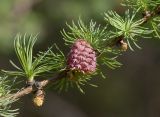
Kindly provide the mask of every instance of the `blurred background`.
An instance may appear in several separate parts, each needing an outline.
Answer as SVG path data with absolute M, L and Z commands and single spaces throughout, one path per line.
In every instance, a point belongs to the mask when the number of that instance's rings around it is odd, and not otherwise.
M 53 90 L 47 91 L 45 103 L 42 108 L 35 108 L 32 103 L 32 95 L 27 96 L 20 100 L 18 102 L 14 107 L 20 108 L 20 113 L 18 117 L 160 117 L 160 47 L 160 41 L 155 39 L 143 39 L 139 41 L 143 49 L 135 52 L 128 51 L 123 54 L 119 59 L 124 65 L 119 69 L 113 71 L 111 70 L 105 71 L 108 75 L 108 79 L 97 78 L 93 81 L 100 87 L 94 88 L 89 86 L 85 87 L 86 94 L 84 95 L 77 90 L 73 89 L 66 93 L 65 92 L 60 94 Z M 94 19 L 99 23 L 104 24 L 103 13 L 109 9 L 113 9 L 120 13 L 123 13 L 125 9 L 119 5 L 122 0 L 1 0 L 0 7 L 0 67 L 4 69 L 13 69 L 9 63 L 9 59 L 16 61 L 16 59 L 13 48 L 13 42 L 14 38 L 17 33 L 29 33 L 35 34 L 39 33 L 39 40 L 36 46 L 35 50 L 45 50 L 54 43 L 57 43 L 65 52 L 69 52 L 63 47 L 63 40 L 60 31 L 67 26 L 64 26 L 66 22 L 70 23 L 72 20 L 76 20 L 80 15 L 84 21 L 89 21 L 90 19 Z

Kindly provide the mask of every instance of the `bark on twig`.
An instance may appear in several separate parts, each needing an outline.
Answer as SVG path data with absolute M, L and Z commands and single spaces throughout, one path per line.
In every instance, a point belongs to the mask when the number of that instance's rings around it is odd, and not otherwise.
M 37 81 L 31 86 L 24 87 L 24 88 L 16 93 L 10 95 L 9 97 L 11 97 L 17 99 L 29 94 L 33 92 L 34 92 L 40 88 L 42 89 L 50 83 L 53 83 L 63 78 L 64 78 L 65 74 L 66 76 L 67 71 L 64 71 L 60 73 L 56 76 L 52 78 L 45 80 L 41 81 Z

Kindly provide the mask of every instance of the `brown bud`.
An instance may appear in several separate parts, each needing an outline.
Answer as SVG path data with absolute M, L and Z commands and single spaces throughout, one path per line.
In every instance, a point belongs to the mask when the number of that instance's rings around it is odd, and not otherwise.
M 142 13 L 143 17 L 147 17 L 148 18 L 152 16 L 152 13 L 150 11 L 146 11 Z
M 121 50 L 123 51 L 127 51 L 128 48 L 128 44 L 124 42 L 121 46 Z
M 122 51 L 127 51 L 128 48 L 128 44 L 122 40 L 119 42 L 120 47 Z
M 44 102 L 45 94 L 43 90 L 38 90 L 35 94 L 34 99 L 33 97 L 33 102 L 35 106 L 40 107 L 42 106 Z
M 155 16 L 155 13 L 150 11 L 146 11 L 142 13 L 144 23 L 146 23 L 154 14 Z

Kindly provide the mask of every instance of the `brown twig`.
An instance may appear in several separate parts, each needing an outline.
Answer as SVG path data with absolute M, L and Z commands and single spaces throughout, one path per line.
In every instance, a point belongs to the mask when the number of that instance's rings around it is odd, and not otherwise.
M 62 79 L 60 78 L 64 78 L 64 76 L 66 76 L 67 71 L 62 71 L 64 72 L 61 72 L 56 76 L 52 78 L 41 81 L 37 81 L 32 84 L 34 85 L 30 85 L 26 87 L 25 87 L 21 90 L 16 93 L 10 95 L 8 96 L 16 99 L 17 99 L 29 94 L 36 91 L 40 89 L 42 89 L 47 85 L 50 83 L 54 83 L 56 81 Z
M 16 92 L 18 93 L 12 94 L 11 93 L 10 97 L 16 98 L 16 99 L 24 96 L 31 93 L 33 91 L 33 87 L 31 86 L 27 86 L 29 87 L 24 88 L 20 91 Z

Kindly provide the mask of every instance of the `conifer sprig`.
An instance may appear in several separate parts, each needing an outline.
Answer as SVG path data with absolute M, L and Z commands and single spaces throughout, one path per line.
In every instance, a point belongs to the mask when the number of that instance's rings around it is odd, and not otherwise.
M 159 27 L 160 23 L 158 19 L 159 19 L 160 11 L 160 0 L 123 0 L 123 1 L 122 5 L 131 7 L 135 12 L 138 8 L 139 10 L 139 12 L 138 13 L 142 15 L 145 22 L 147 22 L 148 26 L 150 26 L 149 29 L 150 27 L 150 31 L 151 29 L 153 33 L 152 33 L 154 37 L 158 38 L 159 40 L 160 38 L 160 29 Z M 145 21 L 146 20 L 148 21 Z
M 120 15 L 113 11 L 108 11 L 110 12 L 105 13 L 105 19 L 107 22 L 108 23 L 112 26 L 113 26 L 114 31 L 111 31 L 111 36 L 109 37 L 113 38 L 121 36 L 123 36 L 125 40 L 126 40 L 129 46 L 132 51 L 134 50 L 132 46 L 133 43 L 136 47 L 140 48 L 140 46 L 138 46 L 137 42 L 139 37 L 143 37 L 143 38 L 147 36 L 152 33 L 152 32 L 153 31 L 148 28 L 142 27 L 141 24 L 143 24 L 144 20 L 143 19 L 137 20 L 135 19 L 136 13 L 137 15 L 138 9 L 136 12 L 130 13 L 128 9 L 125 14 L 125 18 L 121 17 Z
M 99 75 L 99 72 L 103 65 L 104 66 L 113 69 L 114 69 L 121 66 L 121 63 L 118 62 L 116 58 L 121 54 L 121 52 L 113 48 L 107 46 L 110 42 L 109 33 L 106 26 L 104 27 L 101 26 L 91 20 L 89 24 L 83 22 L 80 18 L 76 24 L 73 20 L 72 25 L 67 24 L 67 26 L 69 29 L 69 31 L 68 32 L 63 29 L 62 34 L 66 43 L 66 45 L 70 45 L 76 43 L 76 41 L 80 39 L 84 40 L 91 45 L 96 52 L 97 61 L 96 65 L 97 64 L 96 70 L 94 73 L 88 74 L 84 74 L 78 71 L 69 71 L 67 77 L 66 75 L 66 79 L 62 79 L 56 83 L 56 89 L 60 89 L 60 91 L 63 89 L 67 89 L 70 87 L 77 86 L 79 90 L 83 93 L 84 93 L 82 86 L 89 84 L 93 86 L 97 86 L 89 83 L 89 82 L 93 77 L 94 76 Z M 104 77 L 103 73 L 101 72 L 102 77 Z M 77 47 L 74 48 L 78 48 L 78 45 Z
M 61 33 L 65 41 L 66 45 L 72 46 L 68 56 L 63 53 L 57 45 L 53 45 L 57 52 L 53 51 L 51 47 L 46 52 L 40 52 L 34 55 L 33 52 L 34 46 L 37 40 L 37 36 L 27 35 L 17 35 L 14 44 L 16 54 L 19 61 L 20 67 L 10 60 L 10 63 L 17 69 L 14 71 L 9 71 L 1 70 L 8 75 L 19 77 L 25 77 L 27 81 L 33 81 L 32 83 L 28 84 L 23 89 L 16 93 L 12 94 L 12 85 L 9 85 L 7 77 L 0 77 L 0 116 L 7 117 L 13 117 L 17 115 L 17 110 L 11 109 L 11 104 L 21 97 L 27 94 L 40 91 L 42 95 L 39 95 L 36 93 L 34 102 L 42 106 L 44 99 L 44 88 L 48 83 L 53 82 L 54 88 L 60 91 L 67 90 L 71 87 L 77 87 L 83 94 L 84 92 L 83 86 L 88 85 L 97 86 L 90 83 L 93 78 L 100 75 L 104 78 L 106 77 L 103 72 L 106 67 L 106 69 L 110 68 L 113 69 L 121 67 L 122 63 L 118 62 L 118 57 L 127 49 L 128 45 L 132 51 L 133 49 L 132 44 L 139 48 L 141 48 L 136 44 L 140 38 L 150 37 L 151 33 L 156 37 L 160 38 L 160 16 L 159 18 L 160 10 L 160 0 L 124 0 L 123 5 L 128 6 L 133 9 L 133 13 L 128 10 L 125 12 L 124 17 L 113 11 L 106 12 L 104 17 L 107 26 L 103 26 L 99 25 L 91 20 L 88 24 L 79 19 L 77 23 L 73 21 L 71 25 L 67 24 L 69 31 L 63 30 Z M 49 74 L 53 77 L 50 79 L 42 79 L 41 81 L 37 81 L 36 76 L 47 75 Z M 142 16 L 139 20 L 137 15 L 141 14 Z M 106 28 L 111 25 L 111 29 Z M 54 78 L 53 76 L 56 72 L 57 74 Z M 37 98 L 41 102 L 39 103 L 37 102 Z M 148 25 L 141 25 L 146 24 Z
M 68 44 L 72 44 L 76 41 L 75 40 L 79 39 L 83 39 L 90 43 L 94 48 L 98 49 L 102 49 L 104 44 L 108 38 L 107 26 L 103 27 L 92 20 L 89 23 L 89 25 L 86 25 L 80 18 L 76 24 L 74 21 L 72 21 L 72 25 L 69 25 L 67 22 L 67 27 L 69 28 L 69 32 L 64 30 L 60 33 L 63 35 L 63 38 L 68 46 Z
M 152 11 L 159 5 L 160 5 L 160 0 L 123 0 L 122 5 L 132 7 L 130 8 L 137 9 L 141 9 L 143 11 L 147 10 Z
M 18 70 L 16 71 L 9 71 L 1 70 L 4 72 L 8 74 L 8 75 L 19 76 L 17 77 L 22 77 L 22 76 L 28 79 L 28 80 L 32 80 L 37 76 L 41 74 L 41 75 L 46 72 L 60 68 L 62 68 L 62 63 L 63 65 L 65 58 L 64 60 L 64 55 L 59 49 L 59 55 L 58 53 L 56 54 L 52 52 L 51 48 L 44 52 L 39 52 L 34 58 L 33 52 L 33 48 L 37 39 L 37 36 L 31 36 L 33 35 L 27 36 L 29 35 L 20 36 L 22 35 L 17 35 L 14 45 L 16 54 L 21 66 L 22 67 L 18 67 L 14 62 L 10 61 L 10 63 Z
M 15 99 L 9 96 L 13 90 L 13 85 L 17 84 L 15 82 L 15 80 L 14 80 L 11 82 L 7 76 L 0 76 L 0 116 L 7 117 L 15 117 L 18 113 L 18 109 L 12 109 L 11 106 L 13 103 L 17 101 L 17 99 Z

